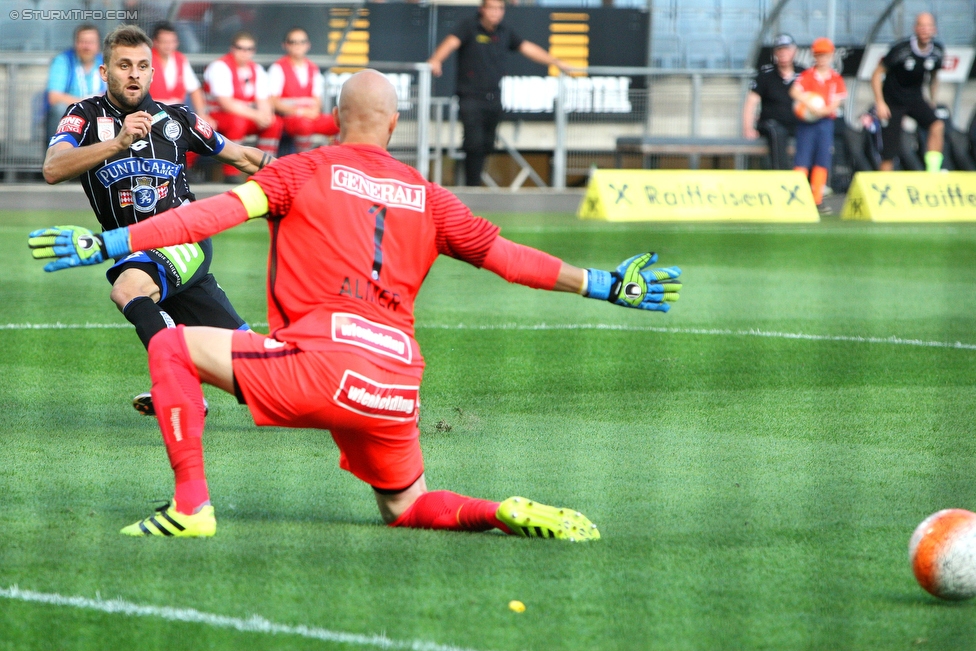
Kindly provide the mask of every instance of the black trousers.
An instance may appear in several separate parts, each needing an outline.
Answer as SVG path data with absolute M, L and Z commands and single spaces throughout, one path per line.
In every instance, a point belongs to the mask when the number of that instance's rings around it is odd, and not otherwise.
M 777 170 L 793 170 L 793 158 L 788 155 L 787 147 L 790 136 L 795 135 L 795 130 L 792 130 L 775 120 L 767 119 L 757 125 L 757 131 L 767 140 L 770 151 L 770 169 Z
M 499 93 L 489 93 L 474 96 L 470 95 L 459 96 L 459 115 L 463 128 L 463 140 L 462 149 L 465 153 L 465 183 L 469 186 L 479 186 L 486 156 L 494 150 L 497 127 L 502 114 L 502 106 Z

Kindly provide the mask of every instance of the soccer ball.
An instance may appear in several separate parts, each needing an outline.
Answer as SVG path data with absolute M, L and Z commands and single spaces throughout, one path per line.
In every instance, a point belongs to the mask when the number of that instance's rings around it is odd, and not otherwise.
M 915 530 L 909 542 L 909 555 L 915 577 L 922 588 L 937 597 L 949 600 L 962 600 L 976 596 L 976 513 L 961 509 L 945 509 L 929 516 Z
M 794 112 L 798 118 L 806 122 L 816 122 L 821 118 L 810 111 L 806 104 L 798 100 L 794 102 Z M 816 93 L 808 91 L 802 95 L 805 100 L 818 109 L 823 108 L 826 104 L 822 96 Z

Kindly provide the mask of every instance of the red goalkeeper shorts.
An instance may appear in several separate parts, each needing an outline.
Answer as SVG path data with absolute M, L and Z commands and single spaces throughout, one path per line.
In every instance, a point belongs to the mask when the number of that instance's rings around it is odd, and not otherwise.
M 258 426 L 328 429 L 340 450 L 340 467 L 376 488 L 390 490 L 408 488 L 423 472 L 423 460 L 419 442 L 419 378 L 385 370 L 372 363 L 366 353 L 306 351 L 253 332 L 237 330 L 233 336 L 232 353 L 234 377 L 240 393 Z

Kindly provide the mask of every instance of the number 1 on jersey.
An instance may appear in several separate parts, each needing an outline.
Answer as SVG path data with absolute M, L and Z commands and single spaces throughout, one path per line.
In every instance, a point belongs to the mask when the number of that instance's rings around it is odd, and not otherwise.
M 372 279 L 376 282 L 379 278 L 383 262 L 382 247 L 382 241 L 385 225 L 386 206 L 374 205 L 367 211 L 371 215 L 375 215 L 374 246 L 374 255 L 372 269 Z

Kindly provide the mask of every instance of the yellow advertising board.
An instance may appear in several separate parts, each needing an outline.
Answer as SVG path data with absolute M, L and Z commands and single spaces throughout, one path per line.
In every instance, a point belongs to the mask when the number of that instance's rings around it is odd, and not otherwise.
M 931 222 L 976 221 L 976 172 L 956 172 L 940 173 L 918 172 L 858 172 L 854 177 L 841 213 L 842 219 L 887 222 Z
M 819 217 L 808 182 L 801 173 L 793 171 L 679 170 L 595 170 L 591 175 L 587 192 L 578 210 L 578 218 L 613 221 L 715 221 L 738 222 L 818 222 Z

